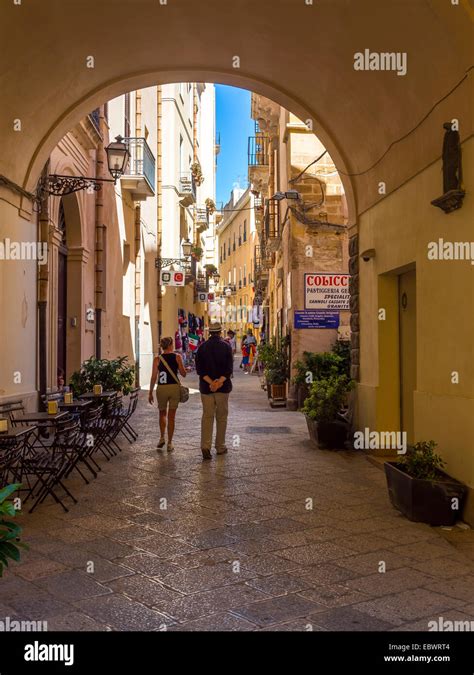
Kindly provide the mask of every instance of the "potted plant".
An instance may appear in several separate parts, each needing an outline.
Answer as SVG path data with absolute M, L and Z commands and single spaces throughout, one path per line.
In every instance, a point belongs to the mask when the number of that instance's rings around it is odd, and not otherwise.
M 217 207 L 213 199 L 208 197 L 205 201 L 206 208 L 209 215 L 211 215 L 215 212 Z
M 100 359 L 93 357 L 85 361 L 79 370 L 74 372 L 70 379 L 70 384 L 73 391 L 76 396 L 93 391 L 95 385 L 102 385 L 103 391 L 114 391 L 121 392 L 126 395 L 130 392 L 134 385 L 135 379 L 135 366 L 129 365 L 127 357 L 123 356 L 112 360 Z
M 218 272 L 218 271 L 217 267 L 213 264 L 206 264 L 204 267 L 208 276 L 212 276 Z
M 192 257 L 198 261 L 201 260 L 203 253 L 203 249 L 199 246 L 193 246 L 191 250 L 191 253 Z
M 199 162 L 197 161 L 191 165 L 191 172 L 196 184 L 196 185 L 200 186 L 203 182 L 204 181 L 204 177 L 202 172 L 202 168 Z
M 385 462 L 385 472 L 390 500 L 393 506 L 410 520 L 429 524 L 433 526 L 451 526 L 459 519 L 467 492 L 467 487 L 449 476 L 443 471 L 445 463 L 435 451 L 436 445 L 435 440 L 417 442 L 413 447 L 408 448 L 406 455 L 402 456 L 398 462 Z
M 282 340 L 281 346 L 277 347 L 275 344 L 267 345 L 263 358 L 265 379 L 267 383 L 267 389 L 269 397 L 272 401 L 285 402 L 287 397 L 286 388 L 288 376 L 288 369 L 287 346 L 286 341 Z
M 20 559 L 20 548 L 28 549 L 28 546 L 20 541 L 20 536 L 23 528 L 12 520 L 17 515 L 17 510 L 12 502 L 6 499 L 22 486 L 19 484 L 13 484 L 7 486 L 0 490 L 0 578 L 3 574 L 4 567 L 8 567 L 9 559 L 18 562 Z
M 346 375 L 332 374 L 328 377 L 317 379 L 312 383 L 309 394 L 304 403 L 302 410 L 305 415 L 311 440 L 319 447 L 330 449 L 343 448 L 347 437 L 348 427 L 346 422 L 340 419 L 339 415 L 347 400 L 347 395 L 354 385 L 353 381 L 349 379 Z
M 265 374 L 267 382 L 270 388 L 270 398 L 273 400 L 277 400 L 281 401 L 286 400 L 286 386 L 287 378 L 286 367 L 282 364 L 276 364 L 272 367 L 266 369 Z
M 294 368 L 296 374 L 292 381 L 296 388 L 296 393 L 298 404 L 298 409 L 302 409 L 305 400 L 309 393 L 310 386 L 315 380 L 328 377 L 335 374 L 345 375 L 350 379 L 350 341 L 346 340 L 337 340 L 333 346 L 331 352 L 321 352 L 319 353 L 304 351 L 302 360 L 295 361 Z

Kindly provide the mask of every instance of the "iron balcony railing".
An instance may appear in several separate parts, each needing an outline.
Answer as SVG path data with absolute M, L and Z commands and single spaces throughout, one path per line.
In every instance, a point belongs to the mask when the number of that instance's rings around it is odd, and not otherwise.
M 269 158 L 270 137 L 260 134 L 258 135 L 249 137 L 248 142 L 248 165 L 252 167 L 255 166 L 268 166 Z
M 155 158 L 145 138 L 141 137 L 129 137 L 124 139 L 129 152 L 129 157 L 128 166 L 124 175 L 133 176 L 143 176 L 151 189 L 155 193 L 155 167 L 156 165 Z
M 190 171 L 186 173 L 182 173 L 180 177 L 179 184 L 180 194 L 185 197 L 190 197 L 194 202 L 196 199 L 196 185 L 194 177 Z
M 280 207 L 280 201 L 275 199 L 268 199 L 266 202 L 266 207 L 264 221 L 265 242 L 272 247 L 277 246 L 281 239 Z
M 196 224 L 199 225 L 204 225 L 204 224 L 208 225 L 209 221 L 209 217 L 208 210 L 205 206 L 196 206 L 195 208 L 195 212 Z

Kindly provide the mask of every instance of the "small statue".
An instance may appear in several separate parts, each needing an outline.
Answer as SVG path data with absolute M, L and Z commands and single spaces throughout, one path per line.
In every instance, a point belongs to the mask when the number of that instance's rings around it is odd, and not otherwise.
M 461 148 L 460 143 L 460 136 L 458 131 L 452 129 L 452 124 L 449 122 L 443 124 L 443 127 L 446 131 L 444 136 L 442 156 L 443 162 L 443 191 L 445 195 L 448 191 L 460 189 L 461 185 L 462 177 Z
M 442 209 L 445 213 L 449 213 L 460 208 L 461 208 L 465 192 L 462 188 L 462 162 L 460 136 L 458 130 L 453 130 L 451 121 L 443 124 L 445 131 L 443 143 L 442 158 L 443 163 L 442 167 L 443 173 L 443 195 L 435 200 L 431 201 L 431 204 Z

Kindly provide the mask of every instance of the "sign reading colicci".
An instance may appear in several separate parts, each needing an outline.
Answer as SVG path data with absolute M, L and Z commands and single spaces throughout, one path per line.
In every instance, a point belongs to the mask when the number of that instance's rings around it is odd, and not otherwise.
M 305 273 L 304 277 L 305 299 L 305 309 L 312 310 L 325 310 L 340 311 L 349 310 L 349 282 L 350 274 L 320 272 L 322 273 Z
M 185 286 L 185 273 L 181 271 L 161 270 L 160 279 L 161 285 L 166 286 Z

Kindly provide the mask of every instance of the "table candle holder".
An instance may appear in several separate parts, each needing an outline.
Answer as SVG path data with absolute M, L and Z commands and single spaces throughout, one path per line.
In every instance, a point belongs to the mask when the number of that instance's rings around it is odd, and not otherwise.
M 57 400 L 51 400 L 49 401 L 48 402 L 48 414 L 54 415 L 58 413 L 58 404 Z

